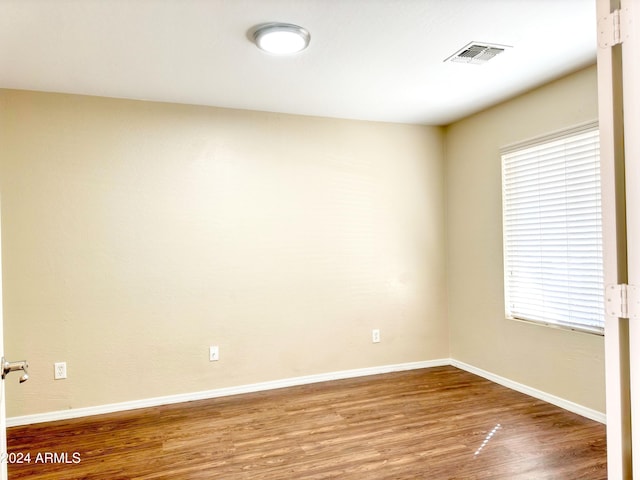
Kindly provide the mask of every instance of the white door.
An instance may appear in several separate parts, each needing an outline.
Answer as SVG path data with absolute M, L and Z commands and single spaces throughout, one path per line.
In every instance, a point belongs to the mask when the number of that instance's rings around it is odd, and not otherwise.
M 22 383 L 28 379 L 27 370 L 28 365 L 26 361 L 10 362 L 5 360 L 4 355 L 3 329 L 2 288 L 2 281 L 1 254 L 0 257 L 0 360 L 0 455 L 0 480 L 8 480 L 7 465 L 11 459 L 8 457 L 6 435 L 5 387 L 5 379 L 6 375 L 12 372 L 18 372 L 20 376 L 19 381 Z M 0 233 L 0 253 L 1 251 L 1 231 Z M 8 377 L 12 380 L 18 380 L 12 377 Z
M 7 454 L 6 429 L 5 393 L 5 383 L 2 379 L 0 382 L 0 456 Z M 4 359 L 3 323 L 2 282 L 1 254 L 0 256 L 0 358 Z M 7 480 L 8 478 L 6 461 L 2 461 L 0 464 L 0 480 Z M 1 230 L 0 232 L 0 253 L 1 251 Z M 4 456 L 1 460 L 7 460 Z M 4 368 L 2 365 L 0 368 Z
M 640 108 L 640 0 L 597 0 L 598 32 L 598 84 L 602 172 L 604 251 L 605 283 L 608 291 L 605 335 L 608 471 L 609 479 L 623 480 L 640 477 L 640 348 L 640 302 L 640 233 Z M 620 298 L 623 292 L 627 302 Z
M 630 385 L 630 411 L 628 415 L 632 421 L 632 478 L 640 478 L 640 324 L 640 270 L 640 120 L 640 28 L 640 2 L 636 0 L 622 0 L 621 5 L 621 22 L 623 84 L 624 136 L 626 191 L 626 211 L 628 274 L 628 283 L 631 287 L 631 299 L 634 303 L 629 305 L 629 363 Z

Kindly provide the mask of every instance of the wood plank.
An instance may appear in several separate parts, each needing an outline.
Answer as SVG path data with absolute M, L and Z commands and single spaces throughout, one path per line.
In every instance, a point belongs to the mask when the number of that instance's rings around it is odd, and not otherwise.
M 13 428 L 8 431 L 9 452 L 31 454 L 31 464 L 9 464 L 9 480 L 133 479 L 144 480 L 171 478 L 186 479 L 265 480 L 298 479 L 460 479 L 606 479 L 606 451 L 605 426 L 450 366 L 328 382 L 270 391 Z M 36 463 L 37 454 L 45 452 L 68 453 L 70 460 L 77 451 L 80 463 Z

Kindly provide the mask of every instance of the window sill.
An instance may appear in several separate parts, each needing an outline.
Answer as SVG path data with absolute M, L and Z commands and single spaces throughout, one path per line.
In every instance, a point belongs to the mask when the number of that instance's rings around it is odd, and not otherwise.
M 566 330 L 575 332 L 579 333 L 595 335 L 604 337 L 604 330 L 594 328 L 582 327 L 558 324 L 539 320 L 535 320 L 520 318 L 516 317 L 506 316 L 506 319 L 527 324 L 539 326 L 552 328 L 562 330 Z

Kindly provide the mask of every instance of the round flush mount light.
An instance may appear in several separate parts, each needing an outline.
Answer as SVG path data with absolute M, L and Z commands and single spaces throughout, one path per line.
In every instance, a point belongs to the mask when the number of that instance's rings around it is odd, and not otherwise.
M 297 53 L 303 50 L 308 46 L 310 39 L 310 35 L 308 31 L 301 27 L 296 25 L 283 23 L 268 23 L 257 27 L 253 34 L 253 39 L 258 48 L 268 53 L 279 55 L 288 55 Z

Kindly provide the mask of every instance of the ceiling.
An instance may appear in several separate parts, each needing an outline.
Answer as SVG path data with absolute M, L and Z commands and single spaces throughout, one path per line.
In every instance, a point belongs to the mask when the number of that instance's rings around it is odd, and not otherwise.
M 0 87 L 226 107 L 331 117 L 435 125 L 444 125 L 595 62 L 596 54 L 595 0 L 0 0 Z M 248 38 L 248 31 L 255 25 L 272 21 L 300 24 L 311 33 L 311 43 L 306 50 L 292 57 L 271 56 L 257 49 Z M 484 65 L 443 62 L 446 58 L 472 41 L 513 46 Z

